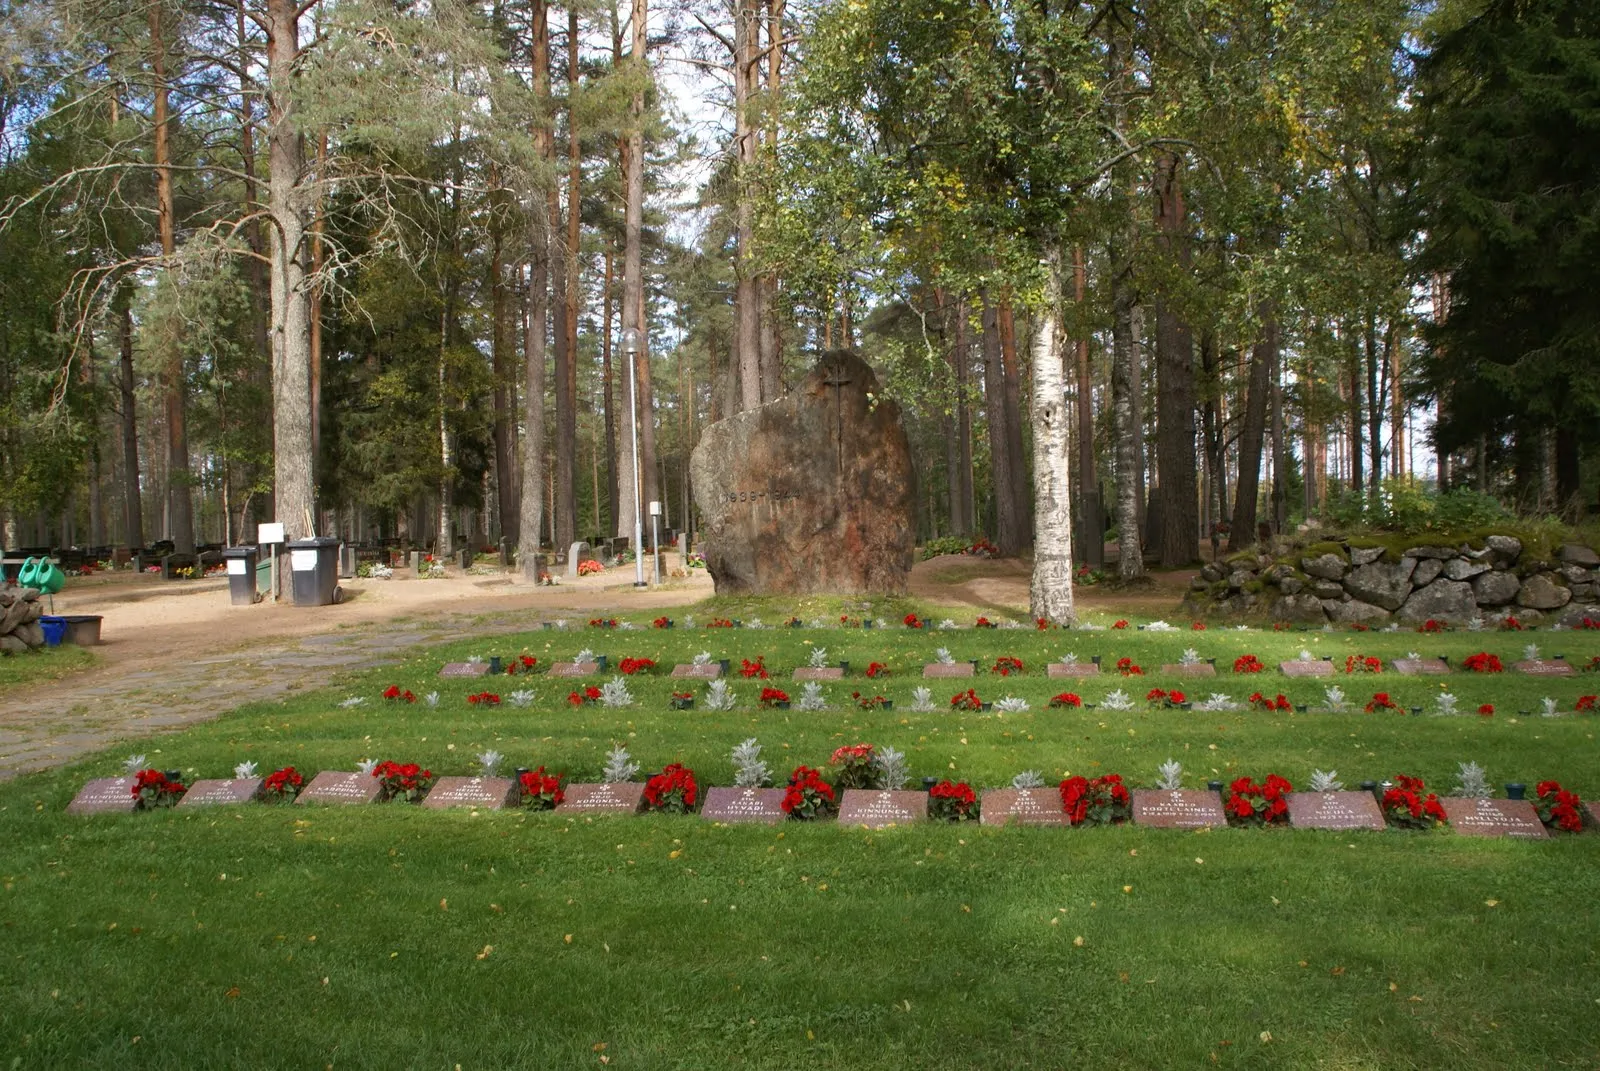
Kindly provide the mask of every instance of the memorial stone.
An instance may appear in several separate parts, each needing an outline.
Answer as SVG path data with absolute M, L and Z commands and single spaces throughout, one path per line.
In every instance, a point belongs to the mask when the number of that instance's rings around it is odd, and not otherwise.
M 373 804 L 382 796 L 383 786 L 381 780 L 369 774 L 354 772 L 322 771 L 304 786 L 296 798 L 296 804 L 320 803 L 348 805 Z
M 472 678 L 484 676 L 488 671 L 488 665 L 484 662 L 458 662 L 445 664 L 438 673 L 441 678 Z
M 1330 661 L 1320 660 L 1307 661 L 1303 660 L 1294 660 L 1280 663 L 1279 668 L 1284 675 L 1293 678 L 1322 677 L 1332 677 L 1335 672 L 1334 666 Z
M 262 778 L 245 778 L 241 779 L 202 779 L 194 782 L 179 801 L 179 807 L 248 803 L 259 798 L 263 783 Z
M 549 670 L 549 677 L 573 678 L 590 676 L 599 670 L 599 663 L 592 661 L 586 662 L 563 662 L 553 663 Z
M 67 808 L 67 812 L 73 814 L 112 813 L 132 813 L 136 808 L 136 801 L 132 794 L 134 777 L 126 777 L 93 779 L 87 782 Z
M 578 568 L 582 561 L 596 561 L 592 546 L 588 542 L 579 541 L 570 545 L 567 556 L 567 569 L 566 574 L 569 579 L 577 579 L 579 575 Z
M 579 812 L 629 814 L 637 813 L 642 807 L 644 783 L 640 782 L 596 783 L 572 784 L 566 786 L 564 800 L 555 810 L 566 812 Z
M 981 825 L 1004 825 L 1009 824 L 1055 826 L 1070 825 L 1070 819 L 1063 809 L 1059 789 L 1039 787 L 1022 789 L 1012 788 L 988 789 L 982 793 L 980 820 Z
M 975 676 L 975 666 L 969 662 L 957 662 L 952 664 L 942 663 L 934 663 L 926 664 L 923 669 L 923 677 L 935 679 L 942 678 L 969 678 Z
M 1405 676 L 1418 675 L 1443 675 L 1449 673 L 1449 667 L 1443 659 L 1437 658 L 1422 658 L 1416 659 L 1405 658 L 1394 660 L 1393 665 L 1397 672 Z
M 1290 824 L 1295 827 L 1337 830 L 1365 829 L 1382 830 L 1386 825 L 1381 808 L 1371 792 L 1354 791 L 1320 792 L 1297 792 L 1288 794 L 1287 801 Z
M 798 681 L 827 681 L 843 679 L 845 672 L 842 667 L 806 667 L 797 667 L 794 671 L 792 679 Z
M 1460 835 L 1480 837 L 1509 837 L 1535 839 L 1546 839 L 1548 834 L 1531 801 L 1485 798 L 1444 797 L 1440 801 L 1451 827 Z
M 502 809 L 515 803 L 519 785 L 510 778 L 490 777 L 441 776 L 435 782 L 421 804 L 426 808 L 437 809 L 452 807 L 469 807 L 489 809 Z
M 1163 674 L 1188 677 L 1214 677 L 1216 673 L 1215 666 L 1209 662 L 1191 663 L 1163 664 L 1161 668 Z
M 838 821 L 842 824 L 879 828 L 890 825 L 902 825 L 926 820 L 928 797 L 925 792 L 901 790 L 845 789 L 840 803 Z
M 704 819 L 727 823 L 756 823 L 779 824 L 788 817 L 781 806 L 786 793 L 782 788 L 727 787 L 712 787 L 707 790 L 701 814 Z
M 703 679 L 707 680 L 721 678 L 724 668 L 717 662 L 702 664 L 676 664 L 670 674 L 671 678 L 686 679 Z
M 1222 826 L 1226 825 L 1226 817 L 1220 797 L 1216 792 L 1191 790 L 1141 790 L 1132 791 L 1132 814 L 1134 823 L 1153 827 L 1186 829 Z
M 1047 677 L 1052 678 L 1080 678 L 1099 675 L 1100 666 L 1095 663 L 1070 663 L 1052 662 L 1047 665 Z
M 1522 673 L 1528 675 L 1544 677 L 1565 677 L 1574 675 L 1576 669 L 1570 664 L 1561 659 L 1524 660 L 1514 663 L 1513 668 Z

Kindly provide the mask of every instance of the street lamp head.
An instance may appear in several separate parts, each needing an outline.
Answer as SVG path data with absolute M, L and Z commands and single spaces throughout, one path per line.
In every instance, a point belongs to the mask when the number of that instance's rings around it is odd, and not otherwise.
M 635 328 L 630 327 L 623 330 L 621 334 L 621 347 L 624 353 L 630 356 L 637 355 L 641 350 L 641 340 L 639 331 Z

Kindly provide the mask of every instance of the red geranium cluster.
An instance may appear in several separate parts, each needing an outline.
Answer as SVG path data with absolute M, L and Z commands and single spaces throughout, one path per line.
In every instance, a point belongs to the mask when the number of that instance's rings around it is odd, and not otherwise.
M 1251 674 L 1263 672 L 1264 667 L 1255 654 L 1247 654 L 1236 659 L 1232 670 L 1237 674 L 1249 673 Z
M 964 553 L 970 556 L 996 558 L 1000 556 L 999 548 L 984 537 L 980 537 L 977 541 L 970 545 Z
M 998 627 L 985 616 L 979 616 L 974 623 L 976 628 L 994 628 Z
M 674 763 L 665 767 L 662 772 L 648 780 L 643 793 L 647 806 L 653 810 L 678 814 L 688 813 L 693 810 L 698 792 L 696 781 L 692 771 L 680 764 Z
M 401 701 L 409 703 L 415 703 L 417 697 L 409 690 L 402 691 L 398 685 L 391 685 L 382 693 L 383 699 L 391 701 Z
M 659 629 L 671 628 L 673 623 L 671 619 L 665 616 L 656 617 L 652 622 L 652 627 Z
M 1064 810 L 1072 825 L 1080 825 L 1087 821 L 1097 824 L 1109 824 L 1124 821 L 1131 816 L 1131 797 L 1120 776 L 1113 773 L 1089 780 L 1081 776 L 1070 777 L 1060 782 L 1059 789 Z
M 511 675 L 518 673 L 528 673 L 533 671 L 537 664 L 537 658 L 524 654 L 510 660 L 506 667 L 506 674 Z
M 599 574 L 603 572 L 603 565 L 597 560 L 589 559 L 578 562 L 577 572 L 580 577 L 585 576 Z
M 1277 774 L 1269 774 L 1263 783 L 1258 784 L 1247 776 L 1236 779 L 1230 785 L 1231 794 L 1226 809 L 1230 821 L 1236 824 L 1265 824 L 1286 822 L 1288 813 L 1287 796 L 1294 789 L 1289 781 Z
M 1270 697 L 1259 691 L 1254 693 L 1248 698 L 1253 709 L 1269 713 L 1280 711 L 1286 712 L 1292 709 L 1292 702 L 1281 692 L 1274 697 Z
M 782 810 L 792 818 L 802 820 L 824 817 L 835 809 L 836 796 L 833 787 L 823 780 L 819 771 L 803 765 L 796 768 L 791 774 L 781 806 Z
M 434 778 L 432 772 L 414 763 L 401 764 L 390 761 L 382 761 L 373 768 L 372 776 L 382 781 L 384 799 L 417 802 L 425 795 Z
M 1116 630 L 1126 630 L 1129 626 L 1129 622 L 1125 619 L 1119 619 L 1113 623 L 1112 628 Z
M 1116 663 L 1116 669 L 1124 677 L 1136 675 L 1143 675 L 1144 672 L 1140 666 L 1134 663 L 1130 657 L 1124 657 L 1118 659 Z
M 905 627 L 915 629 L 922 629 L 926 627 L 924 621 L 915 613 L 907 613 L 903 619 L 903 623 Z
M 535 769 L 522 773 L 519 778 L 521 793 L 519 801 L 521 805 L 534 810 L 547 810 L 552 809 L 564 801 L 564 791 L 561 784 L 562 779 L 560 775 L 548 775 L 543 765 Z
M 1418 631 L 1424 633 L 1440 633 L 1446 630 L 1445 624 L 1435 619 L 1429 618 L 1418 626 Z
M 588 625 L 592 628 L 599 628 L 614 629 L 618 627 L 618 622 L 616 618 L 597 618 L 589 620 Z
M 874 746 L 868 743 L 843 746 L 835 750 L 830 759 L 830 764 L 839 770 L 834 784 L 841 789 L 861 789 L 877 787 L 878 775 L 875 759 L 876 755 Z
M 131 789 L 131 794 L 136 802 L 136 808 L 141 810 L 173 806 L 180 800 L 186 790 L 186 786 L 179 780 L 169 780 L 164 772 L 152 768 L 138 771 Z
M 1489 703 L 1484 703 L 1478 709 L 1478 715 L 1485 717 L 1491 717 L 1495 712 L 1495 707 Z
M 803 622 L 798 616 L 792 616 L 785 620 L 785 627 L 798 628 L 802 626 Z
M 1040 631 L 1046 631 L 1051 627 L 1048 619 L 1043 617 L 1035 619 L 1036 629 Z
M 1503 671 L 1503 666 L 1498 656 L 1487 652 L 1481 652 L 1468 656 L 1463 663 L 1464 668 L 1472 672 L 1483 673 L 1498 673 Z
M 763 687 L 759 702 L 762 707 L 770 708 L 777 703 L 787 703 L 791 700 L 787 693 L 775 687 Z
M 997 658 L 990 671 L 1003 676 L 1008 676 L 1014 672 L 1020 674 L 1024 671 L 1024 665 L 1021 660 L 1011 656 L 1002 656 Z
M 1365 712 L 1372 713 L 1383 711 L 1397 711 L 1401 709 L 1391 699 L 1388 692 L 1376 692 L 1365 707 Z
M 946 779 L 929 789 L 929 812 L 932 820 L 956 822 L 978 818 L 976 793 L 967 782 L 954 783 Z
M 1580 832 L 1583 827 L 1583 815 L 1580 809 L 1582 801 L 1578 794 L 1565 790 L 1557 781 L 1545 781 L 1537 783 L 1534 805 L 1542 821 L 1547 827 L 1558 828 L 1570 832 Z
M 1083 704 L 1081 699 L 1076 693 L 1065 692 L 1052 697 L 1048 705 L 1052 708 L 1081 708 Z
M 953 709 L 971 711 L 980 711 L 982 707 L 982 702 L 975 690 L 970 688 L 964 692 L 958 693 L 951 698 L 950 705 Z
M 1585 615 L 1577 627 L 1584 630 L 1600 630 L 1600 621 Z
M 579 690 L 570 691 L 566 702 L 575 707 L 580 706 L 586 703 L 592 704 L 598 702 L 602 695 L 601 688 L 591 685 Z
M 876 679 L 882 677 L 886 677 L 891 675 L 891 671 L 885 664 L 878 662 L 870 662 L 866 675 L 870 679 Z
M 705 627 L 710 628 L 731 628 L 735 626 L 730 619 L 718 617 L 713 617 Z
M 497 694 L 487 691 L 467 696 L 467 702 L 472 705 L 477 705 L 496 706 L 501 704 L 501 697 Z
M 291 765 L 272 772 L 263 781 L 263 795 L 266 800 L 275 801 L 293 799 L 303 785 L 303 776 Z
M 1385 790 L 1382 800 L 1382 808 L 1388 823 L 1406 828 L 1432 828 L 1448 821 L 1435 793 L 1427 792 L 1423 779 L 1403 774 L 1396 774 L 1394 786 Z
M 861 691 L 852 692 L 852 698 L 862 710 L 884 709 L 889 702 L 883 695 L 864 695 Z
M 1147 694 L 1146 699 L 1153 705 L 1168 708 L 1177 708 L 1187 701 L 1186 695 L 1181 691 L 1176 689 L 1169 691 L 1158 688 L 1152 688 Z
M 1345 671 L 1348 674 L 1360 672 L 1371 673 L 1379 673 L 1382 669 L 1381 659 L 1370 656 L 1357 655 L 1347 656 Z
M 1600 672 L 1600 655 L 1596 655 L 1591 657 L 1587 663 L 1583 665 L 1582 670 L 1585 672 Z
M 749 678 L 768 679 L 769 675 L 764 663 L 764 656 L 759 656 L 754 662 L 747 659 L 741 659 L 741 667 L 740 672 L 742 677 Z
M 1207 627 L 1206 623 L 1202 621 L 1196 621 L 1192 623 L 1191 628 L 1194 631 L 1205 631 Z
M 1508 614 L 1500 623 L 1499 628 L 1504 631 L 1523 631 L 1523 626 L 1517 618 L 1513 615 Z
M 1575 709 L 1578 712 L 1591 713 L 1595 711 L 1597 700 L 1597 695 L 1585 695 L 1580 697 L 1576 700 Z
M 655 662 L 648 658 L 642 658 L 624 657 L 618 664 L 619 671 L 625 675 L 632 675 L 653 670 L 656 666 Z

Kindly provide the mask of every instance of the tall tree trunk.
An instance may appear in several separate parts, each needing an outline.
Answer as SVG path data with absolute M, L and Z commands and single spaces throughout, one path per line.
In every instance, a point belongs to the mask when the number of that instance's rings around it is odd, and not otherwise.
M 275 513 L 291 540 L 313 535 L 315 500 L 315 456 L 312 450 L 310 360 L 310 307 L 305 241 L 309 218 L 309 196 L 304 184 L 304 145 L 295 127 L 292 99 L 298 56 L 299 0 L 266 0 L 267 58 L 269 88 L 267 123 L 269 158 L 268 210 L 275 231 L 271 243 L 272 345 Z
M 310 238 L 310 275 L 309 279 L 310 351 L 311 450 L 314 457 L 320 459 L 321 437 L 321 400 L 323 373 L 322 336 L 322 295 L 321 278 L 324 261 L 323 240 L 325 212 L 319 196 L 312 215 Z M 316 138 L 315 175 L 318 182 L 322 181 L 327 171 L 327 133 L 321 130 Z M 313 21 L 313 36 L 317 36 L 320 19 Z
M 607 516 L 614 530 L 618 513 L 618 472 L 617 439 L 612 351 L 613 343 L 613 277 L 614 258 L 612 241 L 608 236 L 604 258 L 604 278 L 602 298 L 602 334 L 601 338 L 606 472 L 606 496 Z M 597 526 L 597 531 L 604 530 Z
M 1020 363 L 1017 350 L 1015 325 L 1009 287 L 1001 296 L 997 317 L 1000 334 L 1006 419 L 1006 441 L 1009 457 L 1010 491 L 1015 515 L 1018 519 L 1019 551 L 1032 545 L 1032 518 L 1027 511 L 1028 495 L 1027 459 L 1024 453 Z
M 953 404 L 943 415 L 942 422 L 945 450 L 945 478 L 948 502 L 947 516 L 949 534 L 958 534 L 963 532 L 959 437 Z M 945 330 L 945 337 L 953 339 L 955 323 L 959 314 L 948 300 L 942 288 L 935 288 L 934 292 L 936 311 Z M 948 356 L 953 379 L 960 364 L 961 357 L 953 341 Z
M 1275 310 L 1270 304 L 1263 308 L 1261 334 L 1251 353 L 1245 415 L 1240 437 L 1238 481 L 1228 549 L 1232 552 L 1254 544 L 1257 538 L 1256 527 L 1261 462 L 1273 368 L 1277 361 L 1278 343 L 1278 327 Z
M 1080 529 L 1084 537 L 1079 548 L 1079 558 L 1087 564 L 1098 567 L 1104 564 L 1103 513 L 1097 469 L 1094 435 L 1093 383 L 1087 330 L 1084 326 L 1074 344 L 1077 404 L 1077 445 L 1079 477 Z M 1085 307 L 1086 295 L 1086 267 L 1083 247 L 1079 244 L 1073 251 L 1074 299 L 1080 314 Z
M 625 180 L 623 304 L 621 322 L 625 331 L 630 328 L 637 332 L 638 350 L 632 364 L 633 380 L 619 431 L 625 441 L 619 444 L 621 479 L 619 483 L 619 515 L 616 519 L 617 533 L 633 539 L 636 552 L 642 550 L 635 523 L 642 529 L 643 496 L 647 495 L 646 481 L 653 479 L 649 453 L 642 440 L 649 411 L 647 383 L 639 379 L 640 368 L 648 369 L 648 337 L 646 332 L 642 270 L 642 239 L 644 144 L 643 131 L 644 95 L 642 90 L 632 96 L 623 163 Z M 630 57 L 640 74 L 645 73 L 647 0 L 633 0 L 630 27 Z M 637 458 L 634 453 L 634 442 L 640 443 Z
M 982 318 L 984 366 L 985 410 L 991 458 L 991 481 L 995 512 L 995 543 L 1002 555 L 1015 555 L 1023 545 L 1021 532 L 1022 520 L 1017 514 L 1017 503 L 1012 493 L 1013 483 L 1005 401 L 1005 378 L 997 308 L 986 292 Z
M 782 396 L 782 338 L 777 315 L 778 277 L 769 272 L 758 279 L 760 368 L 763 399 L 770 401 Z M 766 143 L 769 157 L 775 159 L 778 149 L 782 75 L 782 21 L 786 0 L 764 0 L 766 33 Z
M 1272 476 L 1270 499 L 1273 530 L 1275 534 L 1281 534 L 1287 528 L 1287 440 L 1285 428 L 1283 393 L 1281 383 L 1281 359 L 1276 354 L 1272 363 L 1270 403 Z
M 1380 357 L 1375 314 L 1369 312 L 1366 323 L 1364 340 L 1366 355 L 1366 389 L 1368 425 L 1367 437 L 1371 462 L 1371 477 L 1368 485 L 1369 499 L 1375 509 L 1380 499 L 1382 474 L 1384 469 L 1381 430 L 1383 407 L 1383 395 L 1379 383 Z
M 1198 500 L 1195 455 L 1195 395 L 1192 334 L 1189 325 L 1179 316 L 1163 286 L 1155 295 L 1157 390 L 1157 457 L 1160 499 L 1158 547 L 1163 567 L 1185 566 L 1195 559 L 1198 529 Z M 1181 176 L 1182 162 L 1176 153 L 1163 153 L 1157 159 L 1154 179 L 1158 244 L 1172 272 L 1187 275 L 1190 264 L 1186 215 Z
M 161 377 L 167 446 L 167 514 L 170 524 L 169 535 L 179 553 L 193 553 L 195 545 L 192 495 L 186 425 L 186 379 L 183 349 L 176 330 L 168 331 L 163 344 L 171 348 L 162 361 Z M 168 56 L 161 0 L 151 0 L 147 7 L 153 79 L 154 147 L 158 233 L 166 272 L 173 270 L 175 254 L 175 218 L 171 172 L 169 90 L 166 61 Z
M 102 412 L 97 404 L 94 408 L 86 460 L 88 491 L 88 544 L 93 547 L 102 547 L 106 542 L 103 507 L 101 459 L 101 436 L 104 424 Z M 91 332 L 80 374 L 80 382 L 92 398 L 96 388 L 97 362 Z
M 509 210 L 497 170 L 490 176 L 492 182 L 490 232 L 491 251 L 489 284 L 491 297 L 491 357 L 493 376 L 493 440 L 495 456 L 495 492 L 496 512 L 501 538 L 517 542 L 519 521 L 516 498 L 516 479 L 513 358 L 504 257 L 504 229 Z
M 968 328 L 966 298 L 958 295 L 955 304 L 955 338 L 954 357 L 956 380 L 956 420 L 959 451 L 959 475 L 960 523 L 956 534 L 971 535 L 976 526 L 972 441 L 972 420 L 969 384 L 971 368 L 971 356 Z
M 1062 359 L 1058 347 L 1061 298 L 1061 258 L 1059 249 L 1051 249 L 1047 255 L 1048 274 L 1044 305 L 1033 339 L 1032 386 L 1032 422 L 1034 430 L 1034 504 L 1036 543 L 1030 590 L 1030 612 L 1033 617 L 1063 626 L 1074 624 L 1072 573 L 1068 419 Z
M 518 555 L 518 563 L 526 579 L 537 581 L 545 489 L 544 452 L 545 428 L 545 384 L 546 336 L 549 299 L 547 265 L 547 217 L 536 211 L 531 214 L 530 259 L 529 282 L 524 317 L 524 353 L 525 359 L 524 426 Z
M 238 113 L 243 190 L 244 238 L 252 255 L 245 259 L 245 276 L 251 296 L 252 324 L 256 361 L 250 368 L 248 380 L 269 396 L 271 389 L 272 348 L 270 338 L 271 302 L 267 260 L 269 256 L 266 234 L 259 213 L 261 206 L 255 138 L 254 96 L 249 82 L 241 74 Z M 237 0 L 235 9 L 236 59 L 241 73 L 250 70 L 254 52 L 247 28 L 244 0 Z M 254 532 L 246 525 L 252 496 L 247 495 L 241 508 L 239 532 L 241 541 Z M 261 464 L 253 460 L 245 465 L 244 481 L 249 486 L 261 481 Z M 270 486 L 260 500 L 266 516 L 273 516 L 273 493 Z
M 743 410 L 755 409 L 768 400 L 762 375 L 760 333 L 761 297 L 754 257 L 754 184 L 759 134 L 752 116 L 757 85 L 756 65 L 761 31 L 761 0 L 734 0 L 733 82 L 735 115 L 735 216 L 737 241 L 735 263 L 735 340 L 740 380 L 740 403 Z
M 1349 434 L 1350 488 L 1358 497 L 1364 490 L 1363 447 L 1361 364 L 1359 348 L 1353 344 L 1349 351 L 1349 388 L 1347 424 Z
M 124 281 L 119 287 L 116 300 L 119 351 L 120 381 L 121 433 L 123 464 L 124 540 L 131 549 L 144 546 L 137 429 L 137 398 L 135 384 L 133 352 L 133 330 L 131 309 L 132 291 L 131 283 Z
M 1131 260 L 1132 244 L 1131 228 L 1124 225 L 1110 250 L 1112 318 L 1112 367 L 1111 384 L 1117 490 L 1116 517 L 1118 532 L 1118 576 L 1125 581 L 1144 576 L 1140 518 L 1139 441 L 1142 434 L 1136 396 L 1138 380 L 1138 353 L 1134 338 L 1133 314 L 1136 297 L 1133 285 Z
M 576 358 L 568 344 L 567 287 L 568 253 L 561 204 L 559 180 L 553 180 L 545 190 L 549 259 L 551 334 L 553 345 L 555 448 L 553 455 L 552 522 L 554 544 L 558 550 L 571 544 L 576 538 L 575 446 L 576 436 Z M 537 0 L 534 7 L 532 57 L 535 92 L 543 117 L 536 134 L 538 153 L 554 171 L 556 164 L 552 65 L 554 58 L 550 43 L 548 2 Z

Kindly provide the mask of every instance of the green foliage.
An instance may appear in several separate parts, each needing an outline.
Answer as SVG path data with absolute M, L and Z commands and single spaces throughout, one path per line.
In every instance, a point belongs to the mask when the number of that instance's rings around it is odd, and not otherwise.
M 921 559 L 925 560 L 942 555 L 964 553 L 973 540 L 960 536 L 945 536 L 926 540 L 922 545 L 920 552 Z
M 1510 520 L 1514 516 L 1494 497 L 1464 487 L 1440 493 L 1435 487 L 1410 480 L 1391 480 L 1383 481 L 1381 494 L 1375 502 L 1367 495 L 1350 491 L 1331 494 L 1325 515 L 1333 526 L 1343 529 L 1364 526 L 1408 534 L 1459 533 Z

